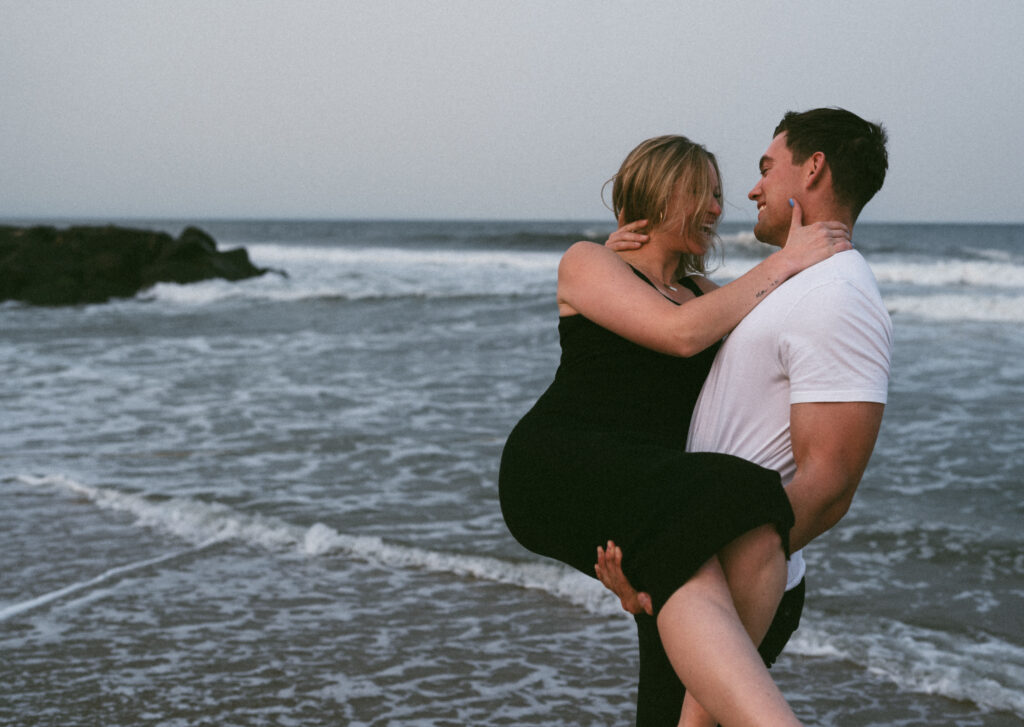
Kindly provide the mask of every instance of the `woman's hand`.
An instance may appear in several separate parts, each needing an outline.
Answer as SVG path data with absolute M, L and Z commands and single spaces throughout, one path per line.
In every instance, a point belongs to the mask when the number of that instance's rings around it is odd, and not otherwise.
M 605 244 L 609 248 L 614 251 L 618 252 L 635 249 L 639 248 L 650 239 L 648 235 L 638 231 L 647 227 L 647 220 L 637 220 L 621 226 L 611 234 Z
M 780 253 L 794 266 L 793 274 L 824 260 L 836 253 L 852 249 L 853 245 L 850 240 L 850 230 L 843 222 L 833 221 L 819 222 L 804 226 L 802 222 L 802 208 L 795 199 L 791 199 L 792 216 L 789 234 L 785 245 Z
M 595 571 L 598 578 L 605 586 L 619 597 L 623 609 L 631 614 L 636 615 L 642 612 L 653 616 L 653 608 L 649 594 L 642 592 L 637 592 L 628 581 L 621 569 L 622 555 L 621 549 L 609 540 L 607 544 L 607 549 L 597 546 L 597 562 L 595 566 Z

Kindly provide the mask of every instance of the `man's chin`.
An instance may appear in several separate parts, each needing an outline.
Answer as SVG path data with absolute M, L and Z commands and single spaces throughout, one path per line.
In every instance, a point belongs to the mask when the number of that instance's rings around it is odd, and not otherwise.
M 779 247 L 783 247 L 787 236 L 785 235 L 780 236 L 777 231 L 770 230 L 759 224 L 755 224 L 753 231 L 755 238 L 759 241 L 766 244 Z

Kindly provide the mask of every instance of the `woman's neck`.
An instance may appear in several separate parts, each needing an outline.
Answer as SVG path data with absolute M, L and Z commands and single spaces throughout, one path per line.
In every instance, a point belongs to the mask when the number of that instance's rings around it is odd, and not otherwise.
M 649 243 L 638 249 L 623 251 L 618 253 L 623 260 L 646 275 L 657 285 L 667 287 L 674 286 L 677 281 L 676 275 L 681 257 L 679 252 L 662 249 L 655 245 Z

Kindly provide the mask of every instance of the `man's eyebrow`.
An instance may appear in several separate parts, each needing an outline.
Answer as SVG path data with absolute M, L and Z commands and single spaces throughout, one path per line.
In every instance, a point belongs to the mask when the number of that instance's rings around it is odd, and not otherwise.
M 769 162 L 773 160 L 767 155 L 763 155 L 760 159 L 759 161 L 758 168 L 763 168 L 766 162 Z

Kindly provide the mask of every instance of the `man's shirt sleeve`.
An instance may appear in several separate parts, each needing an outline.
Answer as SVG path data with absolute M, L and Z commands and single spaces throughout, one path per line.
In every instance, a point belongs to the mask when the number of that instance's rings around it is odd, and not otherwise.
M 867 294 L 851 283 L 819 285 L 807 292 L 801 301 L 793 307 L 782 326 L 779 352 L 780 364 L 790 377 L 790 403 L 869 401 L 886 403 L 893 341 L 891 320 L 879 296 Z

